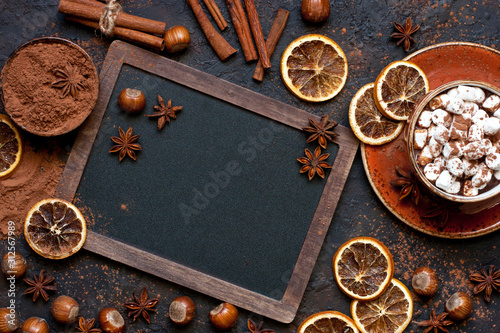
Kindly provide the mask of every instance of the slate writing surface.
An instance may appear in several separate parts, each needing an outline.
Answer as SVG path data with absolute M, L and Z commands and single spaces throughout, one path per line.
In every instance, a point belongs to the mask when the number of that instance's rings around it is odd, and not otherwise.
M 125 64 L 122 68 L 76 194 L 76 200 L 92 215 L 91 229 L 105 235 L 275 299 L 282 297 L 322 192 L 325 180 L 317 178 L 310 182 L 305 174 L 299 174 L 300 165 L 295 158 L 304 155 L 304 147 L 314 150 L 315 144 L 307 145 L 305 133 L 215 98 Z M 109 137 L 118 135 L 118 126 L 126 131 L 130 125 L 139 136 L 142 150 L 137 153 L 137 161 L 126 158 L 120 163 L 117 154 L 107 153 L 113 144 Z M 146 95 L 147 103 L 145 112 L 138 115 L 128 115 L 121 111 L 116 104 L 118 95 L 123 88 L 141 89 Z M 183 110 L 160 131 L 156 128 L 156 118 L 148 118 L 143 115 L 153 113 L 159 94 L 167 103 L 170 98 L 174 106 L 183 105 Z M 327 150 L 331 155 L 328 160 L 332 165 L 338 146 L 330 143 Z

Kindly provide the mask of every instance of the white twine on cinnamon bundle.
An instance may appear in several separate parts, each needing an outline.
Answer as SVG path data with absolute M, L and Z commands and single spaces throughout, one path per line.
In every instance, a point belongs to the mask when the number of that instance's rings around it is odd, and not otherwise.
M 115 0 L 108 0 L 106 6 L 105 4 L 104 9 L 99 21 L 99 26 L 100 30 L 104 35 L 108 37 L 112 36 L 115 25 L 116 20 L 119 14 L 122 10 L 122 6 Z

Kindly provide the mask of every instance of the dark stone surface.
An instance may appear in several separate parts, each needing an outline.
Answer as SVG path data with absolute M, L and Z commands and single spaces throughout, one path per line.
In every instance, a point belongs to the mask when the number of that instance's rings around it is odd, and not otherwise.
M 348 127 L 348 108 L 351 97 L 363 85 L 373 81 L 385 65 L 408 55 L 388 36 L 393 32 L 392 21 L 402 22 L 409 16 L 422 28 L 414 35 L 417 41 L 410 52 L 438 43 L 452 41 L 475 42 L 498 49 L 500 32 L 500 7 L 498 1 L 445 0 L 400 2 L 392 0 L 331 1 L 331 16 L 323 25 L 309 25 L 300 19 L 300 0 L 255 0 L 264 31 L 268 33 L 277 8 L 290 10 L 289 22 L 271 60 L 273 66 L 261 84 L 251 79 L 255 64 L 245 64 L 241 51 L 225 62 L 220 62 L 208 44 L 187 4 L 181 0 L 160 1 L 130 0 L 123 3 L 126 10 L 138 15 L 167 22 L 167 26 L 184 25 L 190 30 L 192 45 L 180 54 L 167 56 L 182 63 L 318 115 L 326 114 Z M 338 246 L 353 237 L 364 235 L 376 237 L 387 245 L 394 257 L 397 278 L 409 287 L 412 271 L 419 266 L 427 265 L 437 270 L 441 285 L 437 295 L 428 301 L 415 296 L 413 321 L 427 320 L 430 310 L 443 311 L 446 299 L 457 290 L 472 294 L 472 285 L 468 280 L 468 275 L 481 267 L 492 264 L 500 268 L 499 232 L 472 239 L 450 240 L 431 237 L 416 231 L 402 223 L 387 210 L 373 192 L 367 179 L 358 153 L 297 315 L 292 324 L 284 325 L 242 310 L 237 324 L 231 332 L 245 332 L 247 318 L 265 322 L 265 326 L 280 332 L 295 332 L 299 324 L 310 314 L 325 310 L 335 310 L 348 314 L 350 301 L 337 287 L 333 279 L 331 260 Z M 152 325 L 147 325 L 142 319 L 133 323 L 127 318 L 128 332 L 140 330 L 159 332 L 213 332 L 207 314 L 219 301 L 84 251 L 68 259 L 56 262 L 42 259 L 30 250 L 21 235 L 17 240 L 17 250 L 28 259 L 30 266 L 29 276 L 43 269 L 56 278 L 58 289 L 57 295 L 68 294 L 80 302 L 82 316 L 95 318 L 99 310 L 107 306 L 114 306 L 125 315 L 124 302 L 130 300 L 133 290 L 137 295 L 143 287 L 147 287 L 151 296 L 159 297 L 158 313 L 152 315 Z M 349 76 L 346 85 L 339 95 L 327 102 L 318 104 L 305 103 L 291 95 L 280 81 L 279 64 L 281 53 L 292 40 L 307 33 L 317 33 L 329 36 L 339 44 L 346 54 L 349 65 Z M 85 48 L 100 69 L 111 40 L 102 39 L 93 31 L 64 21 L 63 15 L 57 13 L 57 0 L 7 0 L 0 3 L 0 66 L 17 46 L 34 37 L 57 36 L 70 39 Z M 449 327 L 449 332 L 500 332 L 500 294 L 494 290 L 491 303 L 486 303 L 481 296 L 475 296 L 473 313 L 469 319 Z M 16 305 L 22 319 L 37 315 L 47 319 L 53 331 L 75 331 L 74 326 L 65 327 L 54 323 L 49 313 L 50 303 L 40 300 L 33 305 L 30 297 L 21 295 L 27 284 L 21 281 L 17 285 Z M 178 295 L 190 295 L 198 306 L 195 322 L 184 328 L 173 327 L 167 316 L 169 302 Z M 0 283 L 0 306 L 7 306 L 8 284 L 2 279 Z M 234 47 L 240 49 L 232 24 L 223 34 Z M 57 140 L 62 147 L 71 146 L 74 133 Z M 405 332 L 421 332 L 420 328 L 412 321 Z M 229 15 L 222 1 L 218 1 L 224 16 L 229 21 Z M 7 250 L 6 241 L 2 241 L 0 247 L 2 254 Z

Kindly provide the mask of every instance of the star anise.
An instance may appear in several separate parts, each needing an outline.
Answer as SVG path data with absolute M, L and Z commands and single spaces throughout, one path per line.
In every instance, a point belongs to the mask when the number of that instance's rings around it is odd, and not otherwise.
M 54 74 L 56 77 L 58 79 L 51 84 L 54 88 L 62 89 L 62 98 L 66 97 L 69 93 L 73 98 L 76 98 L 79 90 L 84 90 L 85 86 L 82 82 L 80 76 L 77 71 L 76 67 L 74 67 L 68 62 L 64 68 L 65 69 L 58 69 L 54 70 Z
M 27 288 L 24 293 L 25 295 L 33 293 L 33 302 L 36 302 L 38 296 L 42 296 L 42 298 L 47 302 L 49 298 L 47 291 L 56 291 L 56 286 L 50 285 L 55 279 L 51 276 L 45 275 L 45 271 L 41 270 L 39 276 L 34 275 L 32 279 L 24 279 L 24 283 L 25 282 L 32 287 Z
M 263 322 L 261 321 L 258 326 L 250 319 L 248 319 L 247 324 L 250 331 L 250 333 L 274 333 L 274 330 L 267 329 L 263 329 L 262 326 L 263 326 Z
M 102 331 L 101 329 L 97 328 L 93 328 L 95 321 L 95 319 L 91 319 L 87 320 L 83 317 L 79 317 L 79 325 L 77 328 L 80 332 L 85 333 L 101 333 Z
M 448 312 L 444 312 L 437 316 L 435 310 L 432 310 L 432 312 L 429 320 L 425 320 L 420 322 L 417 322 L 418 326 L 423 327 L 428 327 L 424 329 L 423 333 L 429 333 L 432 329 L 434 333 L 438 333 L 438 329 L 444 332 L 449 332 L 445 327 L 450 325 L 454 323 L 454 322 L 445 318 L 448 316 Z
M 309 149 L 305 148 L 305 153 L 306 157 L 301 157 L 296 159 L 301 163 L 304 164 L 300 169 L 300 173 L 308 172 L 309 181 L 313 178 L 316 173 L 323 179 L 325 175 L 323 168 L 332 168 L 332 165 L 324 161 L 331 155 L 327 153 L 321 155 L 321 148 L 317 147 L 314 152 L 314 157 Z
M 133 295 L 134 300 L 130 302 L 126 302 L 124 305 L 129 309 L 128 316 L 133 316 L 133 321 L 135 321 L 138 317 L 142 315 L 142 317 L 146 320 L 149 325 L 150 321 L 150 316 L 148 311 L 153 312 L 157 312 L 153 308 L 160 300 L 156 298 L 148 299 L 148 295 L 146 287 L 144 287 L 140 295 L 140 299 L 135 296 L 135 292 Z
M 396 167 L 396 172 L 400 177 L 390 181 L 390 184 L 395 187 L 401 188 L 400 193 L 398 200 L 401 200 L 407 197 L 410 197 L 414 204 L 418 205 L 420 197 L 420 190 L 417 179 L 414 174 L 400 167 Z
M 421 217 L 425 218 L 434 219 L 437 223 L 440 228 L 443 228 L 447 223 L 449 218 L 450 208 L 449 204 L 441 200 L 437 199 L 433 199 L 428 209 L 421 214 Z
M 176 106 L 172 107 L 172 101 L 170 98 L 166 105 L 162 97 L 158 95 L 158 100 L 159 106 L 154 106 L 154 109 L 157 111 L 150 115 L 144 115 L 147 117 L 158 117 L 158 122 L 157 126 L 159 131 L 164 127 L 167 122 L 169 123 L 171 119 L 176 119 L 176 113 L 182 110 L 183 106 Z
M 397 43 L 398 47 L 401 43 L 403 43 L 405 51 L 408 52 L 410 48 L 411 44 L 411 42 L 415 43 L 415 40 L 410 36 L 414 33 L 420 28 L 420 25 L 412 26 L 411 18 L 407 18 L 406 22 L 404 26 L 396 22 L 392 22 L 398 32 L 396 32 L 390 35 L 391 38 L 399 38 L 399 41 Z
M 136 141 L 139 139 L 140 135 L 132 135 L 134 130 L 130 126 L 126 133 L 119 126 L 119 137 L 111 137 L 111 139 L 116 145 L 112 147 L 109 151 L 109 153 L 119 152 L 119 161 L 122 161 L 125 156 L 127 155 L 134 160 L 136 160 L 136 155 L 134 150 L 142 150 L 142 147 Z
M 491 264 L 486 272 L 486 268 L 481 268 L 479 273 L 474 273 L 469 276 L 470 280 L 478 283 L 473 289 L 473 293 L 476 294 L 480 293 L 484 291 L 484 296 L 485 301 L 489 302 L 491 300 L 491 296 L 493 288 L 500 292 L 500 270 L 495 270 L 495 267 Z
M 312 133 L 306 142 L 308 143 L 312 142 L 317 139 L 320 146 L 324 149 L 327 147 L 327 141 L 332 141 L 338 135 L 330 130 L 337 126 L 337 122 L 333 121 L 329 121 L 329 115 L 323 115 L 319 123 L 315 122 L 313 119 L 309 118 L 309 120 L 311 127 L 307 127 L 301 128 L 307 132 Z

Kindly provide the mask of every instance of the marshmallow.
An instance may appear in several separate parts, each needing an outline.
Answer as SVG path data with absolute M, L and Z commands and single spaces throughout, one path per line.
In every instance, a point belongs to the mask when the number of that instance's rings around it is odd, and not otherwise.
M 425 146 L 417 157 L 417 162 L 420 166 L 424 166 L 432 162 L 434 158 L 430 150 L 429 146 Z
M 443 149 L 442 153 L 445 159 L 447 159 L 455 157 L 459 157 L 463 155 L 463 149 L 465 146 L 464 142 L 458 141 L 450 141 L 443 146 Z
M 449 129 L 442 125 L 438 125 L 435 130 L 433 137 L 436 141 L 444 145 L 445 144 L 450 140 L 450 133 Z
M 500 131 L 500 119 L 496 117 L 491 117 L 484 120 L 484 134 L 490 136 L 490 135 L 494 135 L 498 132 Z
M 494 177 L 498 180 L 500 180 L 500 170 L 494 172 Z
M 437 187 L 445 191 L 448 191 L 456 180 L 456 176 L 455 178 L 448 170 L 444 170 L 438 177 L 435 184 Z
M 484 122 L 488 117 L 488 115 L 484 110 L 480 109 L 472 116 L 472 122 L 477 125 L 483 127 Z
M 471 180 L 465 180 L 464 182 L 463 191 L 463 195 L 466 196 L 474 196 L 478 195 L 478 189 L 473 186 Z
M 429 141 L 428 147 L 429 147 L 431 153 L 434 158 L 438 157 L 441 153 L 443 148 L 443 145 L 438 142 L 433 136 Z
M 442 156 L 438 156 L 440 157 L 435 158 L 433 162 L 435 165 L 440 167 L 440 171 L 443 171 L 445 169 L 446 165 L 446 161 L 444 157 Z
M 483 148 L 482 150 L 481 147 L 481 141 L 475 141 L 468 143 L 463 149 L 463 155 L 466 159 L 471 160 L 477 160 L 484 156 Z
M 452 194 L 456 194 L 460 192 L 461 186 L 461 182 L 459 181 L 455 181 L 449 188 L 446 192 Z
M 450 128 L 450 139 L 455 140 L 459 139 L 462 140 L 466 140 L 468 136 L 468 127 L 464 124 L 460 123 L 456 122 L 458 123 L 453 123 Z
M 432 112 L 432 122 L 436 125 L 442 125 L 446 127 L 450 126 L 453 120 L 453 116 L 449 113 L 444 110 L 440 109 L 438 109 Z
M 493 172 L 490 169 L 486 167 L 480 166 L 478 173 L 472 177 L 471 181 L 473 186 L 479 189 L 483 189 L 488 183 L 491 180 Z
M 464 176 L 466 177 L 470 177 L 475 175 L 479 170 L 479 164 L 477 160 L 472 160 L 462 159 L 462 162 L 464 170 Z
M 468 127 L 467 128 L 471 126 L 472 122 L 472 117 L 471 115 L 467 113 L 464 113 L 460 115 L 454 115 L 452 124 L 453 126 L 453 123 L 458 123 L 463 124 Z
M 429 138 L 434 136 L 435 131 L 437 127 L 436 125 L 432 124 L 431 125 L 428 129 L 428 136 Z
M 464 102 L 464 114 L 468 114 L 472 116 L 479 110 L 479 106 L 476 104 L 472 102 Z
M 485 155 L 489 154 L 494 148 L 492 142 L 488 139 L 485 139 L 481 140 L 481 152 Z M 493 153 L 495 152 L 494 150 Z
M 446 164 L 447 169 L 453 176 L 458 177 L 462 177 L 464 173 L 464 167 L 461 159 L 454 157 L 456 158 L 449 159 Z
M 485 162 L 488 168 L 489 168 L 492 170 L 496 171 L 500 170 L 500 154 L 498 153 L 489 153 L 485 159 Z
M 497 95 L 491 95 L 487 98 L 486 98 L 482 105 L 483 109 L 491 113 L 495 113 L 496 111 L 500 109 L 500 97 Z
M 469 86 L 461 85 L 457 87 L 457 98 L 459 98 L 463 100 L 463 101 L 467 101 L 477 103 L 481 103 L 484 101 L 485 97 L 485 93 L 481 88 Z
M 427 129 L 415 129 L 414 138 L 414 149 L 423 149 L 425 146 L 427 142 Z
M 435 164 L 436 163 L 430 163 L 425 166 L 423 171 L 424 175 L 429 181 L 434 182 L 435 182 L 441 173 L 441 171 L 442 171 L 440 166 Z
M 447 92 L 447 95 L 451 98 L 456 98 L 458 95 L 458 90 L 456 87 L 451 89 Z
M 479 141 L 483 139 L 484 133 L 482 128 L 475 124 L 472 124 L 469 129 L 468 136 L 467 140 L 470 142 L 477 141 Z
M 462 114 L 464 111 L 464 104 L 463 100 L 459 98 L 455 98 L 451 97 L 449 103 L 446 107 L 445 110 L 454 114 Z
M 432 123 L 432 114 L 434 114 L 430 111 L 422 111 L 419 117 L 417 124 L 421 127 L 428 128 Z
M 445 107 L 449 104 L 450 98 L 450 96 L 446 94 L 441 94 L 441 95 L 434 97 L 428 104 L 432 111 L 440 108 L 447 108 Z

